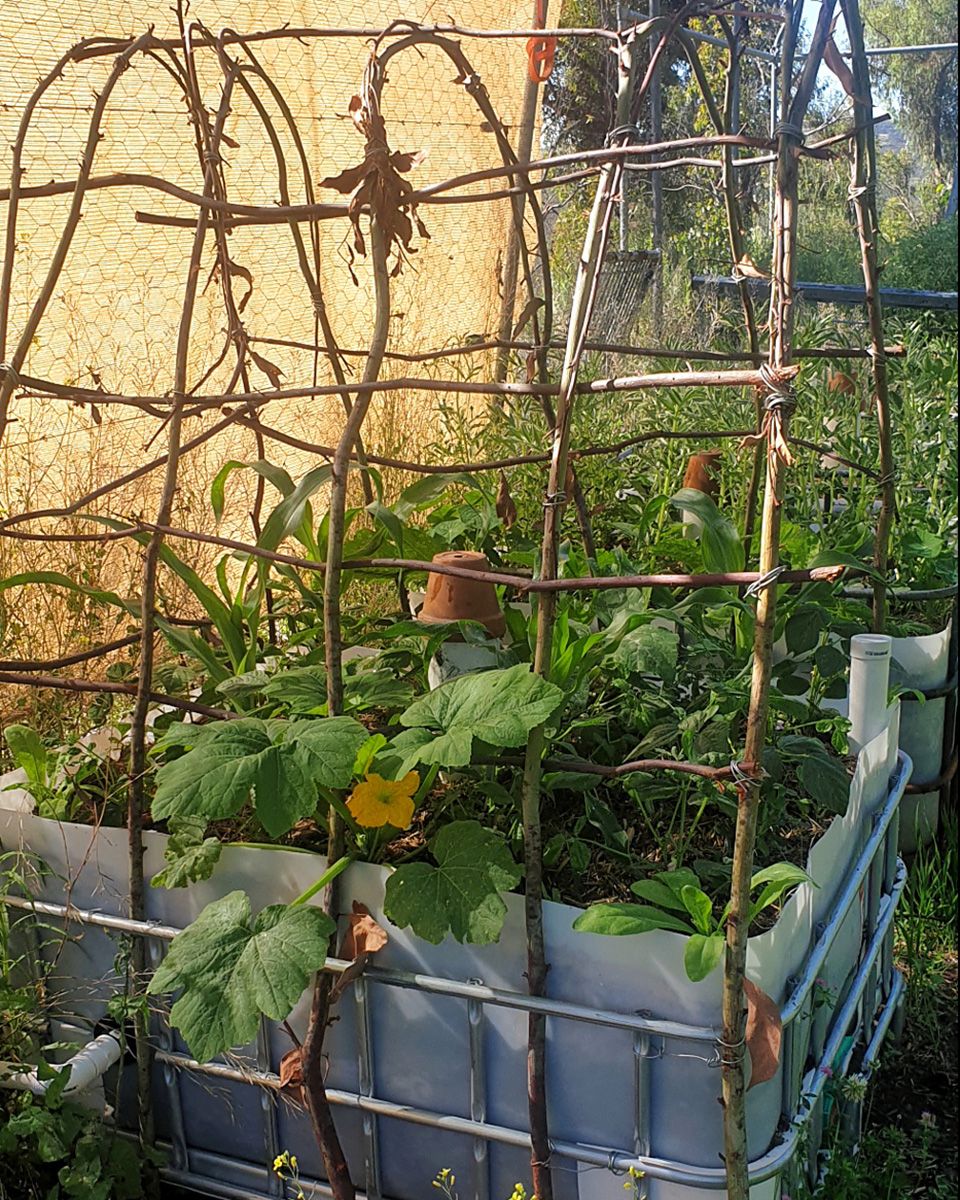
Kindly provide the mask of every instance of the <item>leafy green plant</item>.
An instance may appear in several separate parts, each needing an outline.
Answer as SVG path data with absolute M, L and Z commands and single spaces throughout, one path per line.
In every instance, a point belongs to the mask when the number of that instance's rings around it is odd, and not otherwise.
M 618 936 L 639 934 L 659 930 L 688 934 L 684 955 L 684 964 L 688 977 L 695 982 L 701 981 L 721 963 L 725 945 L 725 926 L 729 908 L 724 908 L 719 917 L 715 916 L 713 902 L 702 889 L 697 875 L 688 868 L 656 873 L 653 878 L 636 881 L 630 888 L 645 904 L 619 903 L 592 905 L 574 922 L 574 929 L 584 932 Z M 751 904 L 750 917 L 751 923 L 765 910 L 780 902 L 787 891 L 805 882 L 812 882 L 805 871 L 789 863 L 777 863 L 756 872 L 751 880 L 751 892 L 762 887 L 760 894 Z
M 41 1063 L 39 1076 L 50 1083 L 42 1097 L 26 1093 L 5 1093 L 0 1120 L 0 1194 L 25 1200 L 138 1200 L 143 1194 L 145 1160 L 135 1147 L 104 1127 L 98 1115 L 64 1098 L 63 1091 L 69 1080 L 69 1068 L 57 1069 Z

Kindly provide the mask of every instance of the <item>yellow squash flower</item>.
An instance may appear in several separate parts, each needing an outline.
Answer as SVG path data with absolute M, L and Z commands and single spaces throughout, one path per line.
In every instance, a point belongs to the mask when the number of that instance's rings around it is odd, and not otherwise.
M 402 830 L 409 826 L 414 812 L 414 796 L 420 784 L 418 772 L 411 771 L 402 780 L 396 781 L 387 780 L 374 773 L 368 774 L 365 780 L 355 786 L 347 802 L 348 809 L 359 825 L 369 828 L 377 828 L 389 825 Z

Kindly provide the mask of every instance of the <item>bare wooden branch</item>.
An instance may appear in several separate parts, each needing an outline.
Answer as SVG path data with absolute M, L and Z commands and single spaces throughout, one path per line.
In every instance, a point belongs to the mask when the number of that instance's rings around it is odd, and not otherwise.
M 137 697 L 137 685 L 108 680 L 95 680 L 19 671 L 7 671 L 4 664 L 0 672 L 0 684 L 12 684 L 36 688 L 60 690 L 78 693 L 114 694 Z M 150 703 L 163 705 L 182 712 L 196 714 L 211 719 L 231 719 L 238 714 L 160 692 L 150 691 L 146 694 Z
M 855 90 L 853 98 L 855 121 L 859 131 L 854 141 L 850 197 L 855 213 L 871 342 L 870 356 L 880 455 L 881 507 L 875 535 L 874 559 L 873 630 L 883 632 L 886 620 L 887 600 L 886 578 L 891 534 L 896 515 L 896 473 L 892 439 L 890 394 L 884 342 L 883 308 L 879 284 L 878 256 L 880 229 L 877 205 L 877 161 L 874 127 L 869 119 L 872 112 L 872 90 L 869 66 L 864 50 L 864 31 L 858 0 L 841 0 L 852 53 L 852 68 Z
M 744 1069 L 746 1016 L 744 985 L 762 753 L 766 742 L 777 588 L 762 589 L 757 605 L 750 699 L 744 754 L 745 774 L 739 785 L 722 997 L 722 1092 L 724 1123 L 724 1158 L 729 1200 L 750 1200 Z M 781 64 L 786 102 L 781 107 L 787 118 L 780 125 L 776 184 L 773 271 L 770 302 L 771 372 L 780 372 L 791 363 L 795 289 L 795 257 L 797 230 L 799 147 L 803 140 L 802 125 L 829 33 L 836 0 L 823 0 L 809 51 L 795 93 L 790 101 L 796 20 L 787 21 Z M 793 395 L 771 376 L 765 383 L 766 482 L 760 540 L 760 570 L 768 577 L 778 566 L 784 477 L 790 458 L 786 445 Z M 789 0 L 786 10 L 793 17 L 797 16 L 796 0 Z

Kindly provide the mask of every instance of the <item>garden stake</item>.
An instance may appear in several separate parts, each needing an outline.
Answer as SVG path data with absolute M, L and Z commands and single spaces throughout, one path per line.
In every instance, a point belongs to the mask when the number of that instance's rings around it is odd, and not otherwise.
M 745 775 L 738 785 L 738 801 L 723 983 L 721 1056 L 724 1127 L 724 1151 L 728 1200 L 750 1200 L 744 1069 L 746 1021 L 744 983 L 762 754 L 766 738 L 777 586 L 772 582 L 758 592 L 752 677 L 744 756 Z M 789 115 L 780 128 L 775 194 L 774 258 L 770 305 L 771 354 L 764 428 L 766 447 L 766 478 L 760 544 L 760 572 L 770 578 L 778 568 L 784 472 L 790 461 L 786 443 L 793 398 L 776 375 L 791 362 L 795 291 L 795 265 L 799 148 L 803 139 L 802 125 L 829 35 L 835 0 L 824 0 L 793 101 L 781 109 Z M 795 8 L 792 0 L 785 5 L 789 20 L 783 48 L 782 75 L 789 96 L 794 48 Z
M 143 560 L 139 667 L 135 700 L 130 726 L 130 776 L 127 817 L 130 879 L 129 916 L 136 920 L 145 920 L 143 820 L 146 803 L 144 783 L 147 767 L 146 731 L 152 692 L 157 580 L 164 535 L 159 529 L 151 535 Z M 176 491 L 181 439 L 182 412 L 186 394 L 191 329 L 209 220 L 206 210 L 200 210 L 188 268 L 176 349 L 173 387 L 174 403 L 168 426 L 166 465 L 156 524 L 163 527 L 171 518 Z M 131 991 L 135 1000 L 134 1017 L 139 1132 L 142 1145 L 153 1147 L 155 1135 L 151 1095 L 152 1054 L 149 1012 L 142 989 L 148 971 L 147 948 L 144 939 L 135 939 L 131 949 Z M 232 78 L 226 79 L 204 169 L 205 192 L 213 194 L 216 185 L 217 153 L 230 107 Z M 198 94 L 188 85 L 185 95 L 196 113 L 203 106 Z M 195 85 L 191 70 L 189 40 L 185 37 L 186 78 Z M 150 1192 L 158 1195 L 159 1181 L 156 1172 L 150 1172 Z
M 579 366 L 606 244 L 614 200 L 622 174 L 622 161 L 618 159 L 603 168 L 598 184 L 574 288 L 554 433 L 554 443 L 545 502 L 540 574 L 543 581 L 557 578 L 559 517 L 565 494 L 573 404 Z M 546 729 L 541 724 L 531 732 L 526 750 L 521 792 L 524 845 L 525 885 L 525 913 L 527 940 L 527 984 L 530 995 L 545 995 L 547 970 L 542 911 L 542 842 L 540 822 L 540 780 Z M 553 1200 L 546 1095 L 546 1023 L 542 1014 L 531 1013 L 528 1019 L 527 1085 L 532 1154 L 532 1187 L 539 1200 Z M 555 601 L 549 593 L 542 595 L 538 605 L 534 670 L 549 678 Z M 628 124 L 634 77 L 633 37 L 618 44 L 618 90 L 616 127 Z M 630 135 L 619 133 L 620 143 Z
M 891 531 L 896 515 L 896 470 L 893 454 L 889 386 L 884 344 L 882 303 L 879 287 L 878 249 L 880 234 L 876 197 L 877 165 L 874 126 L 870 119 L 873 105 L 869 67 L 864 50 L 863 24 L 858 0 L 840 0 L 850 43 L 854 92 L 852 99 L 857 130 L 853 145 L 852 177 L 849 195 L 855 213 L 871 342 L 870 353 L 879 444 L 881 496 L 881 506 L 875 535 L 874 564 L 877 573 L 873 581 L 873 632 L 884 632 L 888 597 L 886 579 Z

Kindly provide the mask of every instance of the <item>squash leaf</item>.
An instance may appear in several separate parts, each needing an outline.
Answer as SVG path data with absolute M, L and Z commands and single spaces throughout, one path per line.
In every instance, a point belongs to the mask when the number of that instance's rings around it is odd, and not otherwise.
M 516 886 L 522 874 L 501 836 L 473 821 L 457 821 L 443 827 L 430 842 L 430 851 L 437 863 L 416 862 L 399 867 L 386 882 L 384 913 L 398 928 L 411 927 L 416 935 L 433 944 L 439 944 L 449 931 L 460 942 L 487 944 L 498 940 L 507 909 L 500 893 Z
M 181 991 L 171 1009 L 170 1022 L 181 1031 L 195 1058 L 205 1062 L 229 1048 L 248 1044 L 255 1035 L 261 1013 L 274 1021 L 287 1018 L 314 974 L 324 964 L 334 924 L 318 907 L 271 905 L 253 917 L 248 896 L 239 890 L 207 905 L 193 923 L 175 938 L 147 990 L 153 995 Z
M 561 689 L 534 674 L 528 664 L 520 664 L 506 669 L 481 672 L 454 679 L 415 701 L 399 718 L 408 731 L 394 739 L 394 746 L 403 756 L 403 772 L 420 763 L 457 767 L 470 763 L 474 740 L 496 747 L 514 747 L 524 744 L 530 731 L 547 720 L 564 699 Z
M 170 836 L 164 851 L 164 859 L 168 865 L 155 874 L 151 880 L 151 886 L 167 888 L 185 887 L 190 884 L 210 877 L 220 857 L 222 845 L 217 837 L 204 838 L 207 822 L 204 817 L 178 817 L 170 820 Z
M 351 780 L 357 752 L 368 736 L 367 731 L 350 717 L 339 717 L 307 721 L 267 722 L 254 718 L 227 721 L 209 727 L 195 748 L 159 769 L 152 813 L 155 820 L 173 817 L 201 817 L 213 821 L 236 815 L 252 795 L 257 815 L 268 835 L 278 837 L 317 808 L 317 787 L 345 788 Z

